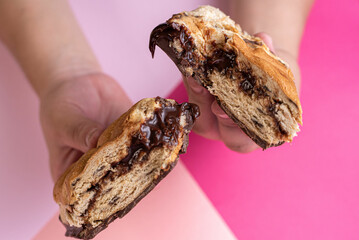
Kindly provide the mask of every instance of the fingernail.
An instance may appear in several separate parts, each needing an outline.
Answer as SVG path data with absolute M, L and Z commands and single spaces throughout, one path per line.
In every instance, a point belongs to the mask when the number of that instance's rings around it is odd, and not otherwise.
M 86 139 L 86 145 L 87 147 L 91 147 L 93 146 L 95 141 L 94 137 L 98 130 L 99 129 L 95 128 L 93 129 L 87 134 Z
M 227 119 L 230 117 L 228 115 L 224 113 L 225 114 L 217 113 L 216 112 L 216 116 L 220 118 Z
M 212 107 L 212 111 L 217 117 L 225 119 L 228 119 L 229 117 L 218 104 L 215 100 L 212 104 L 211 109 Z
M 260 32 L 256 34 L 253 35 L 260 38 L 263 40 L 264 44 L 265 43 L 272 53 L 275 53 L 275 50 L 273 44 L 273 40 L 271 36 L 264 32 Z
M 204 87 L 203 87 L 196 82 L 193 78 L 188 78 L 187 80 L 188 84 L 193 92 L 198 93 L 198 94 L 203 92 L 204 91 Z

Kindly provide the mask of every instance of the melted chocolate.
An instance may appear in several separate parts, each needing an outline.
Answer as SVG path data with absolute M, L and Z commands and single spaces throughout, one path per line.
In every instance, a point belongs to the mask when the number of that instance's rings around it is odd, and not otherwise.
M 220 72 L 222 72 L 224 70 L 226 73 L 229 68 L 234 68 L 236 64 L 236 55 L 233 51 L 227 52 L 220 49 L 216 49 L 218 50 L 215 50 L 211 57 L 207 58 L 207 66 L 210 71 L 214 70 L 212 69 L 216 69 Z
M 156 45 L 158 45 L 172 60 L 183 74 L 187 74 L 185 69 L 189 66 L 193 69 L 192 77 L 199 79 L 206 88 L 212 85 L 212 83 L 207 76 L 215 70 L 221 73 L 232 79 L 240 79 L 239 88 L 240 90 L 254 98 L 267 98 L 271 100 L 269 89 L 265 86 L 261 86 L 258 82 L 258 80 L 252 72 L 253 70 L 248 66 L 241 65 L 236 62 L 237 54 L 233 51 L 227 51 L 223 49 L 214 42 L 211 43 L 216 50 L 209 56 L 199 55 L 196 50 L 196 47 L 191 36 L 187 29 L 175 23 L 165 23 L 158 26 L 152 31 L 150 39 L 150 48 L 149 46 L 153 58 Z M 272 105 L 269 105 L 265 114 L 272 115 L 278 128 L 279 134 L 288 135 L 281 127 L 279 123 L 274 116 L 274 109 Z M 177 38 L 180 42 L 183 50 L 181 52 L 177 52 L 171 45 Z M 246 43 L 252 47 L 255 45 L 260 46 L 263 42 L 242 38 Z M 265 143 L 263 144 L 257 140 L 256 143 L 262 146 L 267 147 Z M 262 127 L 260 123 L 256 122 L 254 123 L 260 128 Z M 225 36 L 225 41 L 226 43 L 229 37 Z M 180 18 L 181 14 L 175 17 Z
M 249 94 L 253 94 L 253 88 L 255 87 L 256 83 L 256 78 L 250 72 L 250 70 L 245 70 L 247 71 L 241 71 L 241 76 L 243 80 L 242 81 L 240 84 L 241 87 L 243 91 L 247 92 Z
M 197 74 L 201 71 L 205 74 L 207 74 L 215 69 L 221 72 L 227 72 L 228 69 L 233 69 L 236 65 L 236 54 L 232 51 L 227 51 L 220 49 L 215 50 L 212 55 L 207 57 L 200 55 L 196 52 L 196 48 L 193 42 L 193 39 L 187 29 L 175 23 L 168 24 L 168 23 L 158 25 L 152 32 L 150 39 L 149 48 L 154 58 L 155 48 L 157 44 L 171 59 L 175 63 L 179 69 L 189 67 L 195 70 L 201 70 L 194 73 Z M 173 43 L 176 39 L 180 42 L 182 49 L 180 53 L 172 47 L 170 47 L 170 43 Z
M 109 170 L 100 181 L 89 188 L 88 191 L 95 191 L 94 197 L 91 199 L 84 216 L 93 208 L 97 198 L 99 197 L 102 192 L 102 186 L 108 181 L 112 181 L 116 178 L 130 171 L 134 164 L 140 164 L 144 162 L 148 159 L 148 155 L 151 150 L 157 147 L 165 146 L 169 147 L 177 145 L 179 136 L 181 133 L 186 134 L 192 127 L 195 121 L 199 116 L 199 109 L 197 105 L 189 103 L 173 104 L 157 96 L 156 101 L 160 103 L 161 107 L 155 110 L 152 118 L 146 121 L 141 125 L 140 130 L 132 139 L 129 147 L 127 156 L 119 161 L 111 164 L 112 170 Z M 183 130 L 180 124 L 181 115 L 185 117 L 186 124 Z
M 184 115 L 187 123 L 184 127 L 185 130 L 190 130 L 196 118 L 199 118 L 199 109 L 197 105 L 189 103 L 184 103 L 175 105 L 169 104 L 163 99 L 157 97 L 156 101 L 160 102 L 161 108 L 155 110 L 153 118 L 150 119 L 141 125 L 139 133 L 135 136 L 132 139 L 128 155 L 123 159 L 117 163 L 113 164 L 112 167 L 114 168 L 120 165 L 130 170 L 137 159 L 140 153 L 144 153 L 148 154 L 153 148 L 165 145 L 168 146 L 173 146 L 178 144 L 178 139 L 182 128 L 180 124 L 180 119 L 182 115 Z
M 158 25 L 152 32 L 150 39 L 149 48 L 154 58 L 155 48 L 157 44 L 171 59 L 177 66 L 189 66 L 193 67 L 197 64 L 199 60 L 198 56 L 194 52 L 194 47 L 193 40 L 191 36 L 185 28 L 174 23 L 170 25 L 166 23 Z M 181 52 L 177 52 L 175 49 L 169 46 L 169 42 L 174 42 L 175 39 L 178 39 L 180 43 L 183 50 Z

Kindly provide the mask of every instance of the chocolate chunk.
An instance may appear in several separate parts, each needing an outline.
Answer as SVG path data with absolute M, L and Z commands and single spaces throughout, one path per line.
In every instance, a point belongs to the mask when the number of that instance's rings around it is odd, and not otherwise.
M 263 124 L 259 123 L 256 119 L 253 118 L 251 119 L 252 121 L 257 127 L 262 128 L 263 128 Z
M 93 227 L 89 224 L 85 224 L 80 227 L 76 227 L 68 225 L 63 223 L 66 229 L 65 235 L 71 237 L 82 239 L 91 239 L 95 237 L 98 233 L 107 228 L 109 224 L 117 218 L 121 218 L 127 214 L 130 210 L 136 206 L 138 202 L 148 194 L 162 179 L 166 177 L 169 172 L 174 168 L 178 160 L 178 159 L 170 165 L 168 171 L 161 170 L 159 177 L 152 182 L 150 186 L 149 186 L 132 202 L 122 210 L 115 213 L 109 217 L 103 220 L 97 227 Z M 60 220 L 62 223 L 61 217 Z
M 240 85 L 244 92 L 249 93 L 247 94 L 251 94 L 254 92 L 252 91 L 256 84 L 256 79 L 253 74 L 249 73 L 252 71 L 248 69 L 246 70 L 242 70 L 240 71 L 241 75 L 241 77 L 243 80 L 240 84 Z
M 131 171 L 135 164 L 140 164 L 147 160 L 147 156 L 154 148 L 164 146 L 171 147 L 178 144 L 179 134 L 183 131 L 180 123 L 181 116 L 185 116 L 186 122 L 183 134 L 185 134 L 180 154 L 184 152 L 187 147 L 187 143 L 188 139 L 187 135 L 195 121 L 199 116 L 199 109 L 197 105 L 189 103 L 175 104 L 174 105 L 167 102 L 164 99 L 157 97 L 156 101 L 160 104 L 160 108 L 156 109 L 152 118 L 147 120 L 141 125 L 139 133 L 132 137 L 127 156 L 119 161 L 111 164 L 112 169 L 116 169 L 116 171 L 110 170 L 95 184 L 94 184 L 86 191 L 95 191 L 94 196 L 90 201 L 87 209 L 83 216 L 88 216 L 88 212 L 95 206 L 95 202 L 102 192 L 102 187 L 110 180 L 112 181 L 116 178 Z M 91 224 L 85 219 L 85 223 L 81 228 L 65 225 L 67 229 L 66 236 L 70 236 L 78 238 L 88 239 L 92 238 L 106 227 L 111 222 L 118 217 L 123 217 L 131 209 L 162 179 L 163 179 L 174 166 L 175 163 L 165 170 L 161 170 L 160 176 L 133 202 L 124 209 L 118 212 L 106 219 L 97 227 L 93 228 Z M 109 204 L 114 205 L 120 196 L 116 196 L 110 200 Z M 96 170 L 101 170 L 104 168 L 100 168 Z
M 225 73 L 230 68 L 234 68 L 234 67 L 236 64 L 236 55 L 233 51 L 229 51 L 229 52 L 219 49 L 216 49 L 210 58 L 209 56 L 207 59 L 207 68 L 211 71 L 214 69 L 219 70 L 217 71 L 221 72 L 224 70 Z
M 185 72 L 180 68 L 190 67 L 196 69 L 202 66 L 201 63 L 206 60 L 203 56 L 199 56 L 196 51 L 192 38 L 187 29 L 175 23 L 169 24 L 165 23 L 157 26 L 152 32 L 150 37 L 149 48 L 153 58 L 154 56 L 156 44 L 167 54 L 180 70 L 181 72 Z M 180 44 L 183 51 L 179 52 L 173 47 L 169 46 L 176 40 L 178 40 Z M 184 73 L 188 78 L 193 73 Z

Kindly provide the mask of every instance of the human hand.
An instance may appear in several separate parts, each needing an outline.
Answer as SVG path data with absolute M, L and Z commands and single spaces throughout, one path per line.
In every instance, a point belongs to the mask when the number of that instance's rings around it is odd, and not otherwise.
M 214 98 L 205 88 L 200 85 L 192 78 L 184 78 L 184 82 L 188 93 L 189 101 L 197 104 L 200 108 L 201 114 L 193 129 L 196 133 L 206 138 L 223 141 L 226 146 L 230 149 L 237 152 L 246 153 L 251 152 L 259 148 L 238 126 L 219 106 Z M 298 64 L 294 56 L 282 49 L 274 47 L 272 39 L 270 36 L 264 33 L 259 33 L 254 35 L 261 38 L 270 49 L 274 53 L 288 63 L 295 77 L 297 89 L 299 89 L 300 77 Z
M 97 139 L 105 128 L 127 110 L 132 105 L 126 94 L 114 79 L 102 73 L 94 73 L 85 75 L 62 81 L 51 89 L 39 99 L 41 101 L 40 114 L 41 122 L 49 153 L 50 167 L 53 180 L 56 181 L 63 172 L 85 152 L 96 145 Z

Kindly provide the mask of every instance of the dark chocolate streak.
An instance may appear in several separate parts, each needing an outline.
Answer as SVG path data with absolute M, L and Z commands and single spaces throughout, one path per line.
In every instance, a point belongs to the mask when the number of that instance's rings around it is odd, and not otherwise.
M 213 83 L 209 80 L 208 76 L 214 69 L 232 79 L 238 78 L 239 82 L 239 88 L 245 93 L 255 98 L 267 98 L 271 101 L 270 94 L 270 90 L 265 86 L 259 84 L 250 66 L 242 66 L 236 62 L 236 53 L 232 50 L 230 51 L 222 49 L 214 43 L 212 43 L 216 49 L 211 56 L 207 56 L 199 55 L 196 51 L 196 47 L 191 36 L 185 28 L 175 23 L 165 23 L 158 26 L 152 31 L 149 46 L 153 58 L 157 44 L 172 60 L 183 74 L 187 74 L 185 70 L 189 65 L 193 70 L 192 77 L 200 81 L 204 87 L 209 87 Z M 272 147 L 253 133 L 250 133 L 243 123 L 239 123 L 238 119 L 230 113 L 229 107 L 223 107 L 223 104 L 219 104 L 222 108 L 259 146 L 264 149 Z M 280 134 L 287 136 L 289 134 L 281 128 L 279 123 L 274 116 L 274 111 L 268 108 L 265 114 L 273 116 L 273 118 Z M 178 52 L 169 45 L 176 39 L 179 39 L 182 47 L 184 51 Z M 254 41 L 247 39 L 243 39 L 246 43 L 254 45 L 261 45 L 261 42 Z M 256 120 L 252 122 L 260 129 L 264 126 Z M 232 77 L 235 73 L 236 77 Z M 175 17 L 180 18 L 180 16 Z
M 224 72 L 228 71 L 229 68 L 234 68 L 236 64 L 236 54 L 232 51 L 227 52 L 219 49 L 218 49 L 216 50 L 215 50 L 212 56 L 212 57 L 207 59 L 207 66 L 208 70 L 213 71 L 213 69 L 217 69 L 219 72 L 226 71 Z
M 180 105 L 175 105 L 169 104 L 164 100 L 158 97 L 156 101 L 160 102 L 162 107 L 156 110 L 152 119 L 150 119 L 141 125 L 139 133 L 133 137 L 131 143 L 127 157 L 116 163 L 112 163 L 112 168 L 116 168 L 120 165 L 126 171 L 130 171 L 135 162 L 140 154 L 146 153 L 146 155 L 155 147 L 164 146 L 162 145 L 171 146 L 177 145 L 179 136 L 181 132 L 180 117 L 184 114 L 187 122 L 184 130 L 190 130 L 195 120 L 199 115 L 199 109 L 197 105 L 189 103 L 183 103 Z
M 227 72 L 229 68 L 233 68 L 236 64 L 236 56 L 235 52 L 231 51 L 226 51 L 219 49 L 213 52 L 212 56 L 207 57 L 199 56 L 195 51 L 195 47 L 193 43 L 193 39 L 187 29 L 174 23 L 169 24 L 165 23 L 156 27 L 152 32 L 150 38 L 149 48 L 154 58 L 155 48 L 157 44 L 171 59 L 178 67 L 191 67 L 195 70 L 202 70 L 206 75 L 208 71 L 211 72 L 216 69 L 220 72 Z M 173 48 L 169 46 L 169 43 L 175 41 L 173 40 L 177 39 L 181 42 L 182 51 L 178 52 Z
M 265 141 L 257 136 L 254 132 L 250 131 L 245 125 L 234 116 L 225 104 L 218 99 L 218 97 L 215 97 L 219 105 L 228 115 L 228 116 L 232 118 L 233 120 L 253 141 L 264 150 L 270 147 L 274 147 L 282 145 L 284 143 L 283 141 L 278 143 L 279 144 L 274 144 L 270 145 Z
M 173 24 L 170 26 L 167 24 L 161 24 L 152 31 L 150 39 L 150 43 L 149 47 L 153 58 L 154 57 L 155 49 L 156 45 L 160 46 L 164 51 L 171 59 L 177 66 L 185 66 L 183 67 L 189 66 L 193 67 L 196 63 L 200 61 L 198 57 L 193 51 L 193 40 L 191 36 L 184 27 Z M 174 39 L 178 39 L 180 41 L 183 52 L 178 52 L 169 46 L 169 42 L 173 42 Z
M 277 127 L 282 135 L 288 135 L 287 131 L 284 130 L 280 124 L 280 123 L 277 119 L 275 115 L 276 115 L 279 108 L 279 107 L 283 102 L 278 100 L 274 100 L 274 103 L 272 103 L 268 106 L 268 110 L 273 118 Z
M 108 171 L 102 179 L 97 183 L 91 186 L 87 191 L 95 191 L 94 197 L 90 201 L 89 205 L 84 215 L 85 218 L 95 205 L 96 199 L 102 194 L 102 185 L 109 181 L 113 181 L 118 177 L 127 173 L 132 169 L 135 164 L 141 164 L 147 160 L 150 152 L 155 148 L 164 146 L 168 147 L 177 146 L 181 131 L 185 135 L 180 153 L 179 154 L 185 153 L 188 139 L 186 136 L 193 125 L 195 120 L 199 117 L 199 109 L 197 105 L 189 103 L 173 104 L 157 96 L 156 100 L 161 106 L 159 109 L 155 110 L 153 118 L 149 119 L 141 125 L 140 130 L 137 135 L 133 136 L 129 147 L 127 156 L 119 161 L 111 164 L 112 170 Z M 106 228 L 108 224 L 118 217 L 122 217 L 137 204 L 132 204 L 131 208 L 127 207 L 123 210 L 115 214 L 108 219 L 104 220 L 105 224 L 101 224 L 101 227 L 92 228 L 91 223 L 86 223 L 81 227 L 66 226 L 67 229 L 66 236 L 70 236 L 80 238 L 84 237 L 88 239 L 92 238 L 99 232 Z M 181 115 L 185 117 L 186 124 L 183 132 L 180 122 Z M 161 175 L 159 178 L 163 179 L 162 175 L 166 175 L 167 171 L 161 170 Z M 150 191 L 157 183 L 145 193 L 136 203 Z M 111 203 L 114 204 L 114 199 Z
M 90 224 L 84 225 L 81 227 L 76 227 L 68 225 L 63 223 L 66 229 L 65 235 L 71 237 L 82 239 L 91 239 L 95 237 L 99 233 L 103 230 L 107 228 L 109 224 L 115 220 L 115 219 L 124 217 L 128 212 L 132 209 L 158 184 L 161 180 L 167 176 L 170 171 L 174 168 L 178 160 L 178 157 L 175 162 L 171 163 L 169 168 L 167 171 L 161 170 L 159 177 L 154 180 L 137 198 L 122 210 L 115 213 L 109 217 L 103 220 L 101 224 L 94 228 Z
M 230 78 L 233 78 L 233 72 L 236 72 L 240 77 L 240 82 L 239 86 L 243 91 L 249 95 L 255 95 L 255 97 L 267 97 L 269 90 L 266 86 L 261 86 L 255 82 L 257 81 L 249 66 L 237 66 L 236 60 L 237 54 L 232 50 L 224 50 L 219 48 L 214 51 L 211 56 L 203 57 L 205 56 L 198 56 L 195 50 L 196 48 L 187 29 L 174 23 L 169 24 L 165 23 L 156 27 L 151 34 L 149 48 L 153 58 L 154 56 L 156 44 L 167 54 L 180 70 L 184 67 L 190 67 L 194 70 L 193 77 L 203 71 L 206 79 L 208 74 L 216 70 L 225 74 L 229 75 Z M 178 52 L 173 48 L 168 45 L 176 39 L 180 40 L 181 46 L 183 48 L 183 52 Z M 247 39 L 243 39 L 247 42 L 253 44 L 260 44 L 260 42 L 252 41 Z M 211 85 L 210 81 L 207 80 L 205 85 Z M 213 42 L 212 44 L 215 49 L 218 46 Z M 202 75 L 202 80 L 204 80 Z

